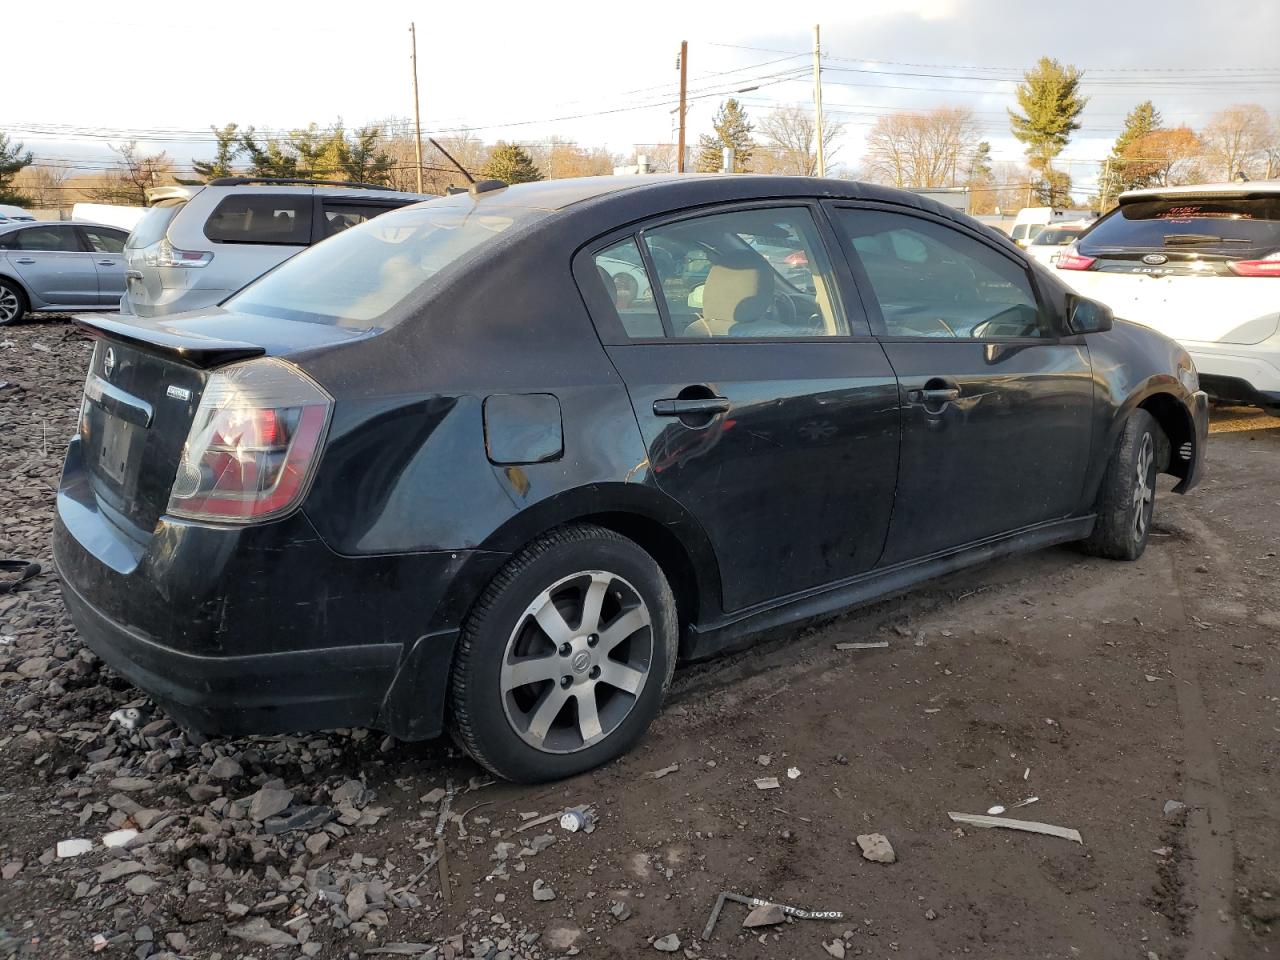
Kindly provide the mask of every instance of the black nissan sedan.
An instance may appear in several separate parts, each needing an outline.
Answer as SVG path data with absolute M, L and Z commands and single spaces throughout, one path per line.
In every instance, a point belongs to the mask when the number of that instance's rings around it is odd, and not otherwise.
M 549 780 L 589 769 L 632 747 L 658 712 L 678 660 L 706 657 L 764 630 L 830 613 L 994 557 L 1074 540 L 1102 557 L 1137 559 L 1149 539 L 1157 473 L 1173 474 L 1182 493 L 1200 478 L 1208 409 L 1189 355 L 1174 342 L 1073 294 L 1009 241 L 963 215 L 914 194 L 849 181 L 741 176 L 605 177 L 505 187 L 495 182 L 383 215 L 301 253 L 215 308 L 153 320 L 86 317 L 81 322 L 98 338 L 59 492 L 54 551 L 68 609 L 88 645 L 189 729 L 226 735 L 368 725 L 410 741 L 451 731 L 481 765 L 514 781 Z

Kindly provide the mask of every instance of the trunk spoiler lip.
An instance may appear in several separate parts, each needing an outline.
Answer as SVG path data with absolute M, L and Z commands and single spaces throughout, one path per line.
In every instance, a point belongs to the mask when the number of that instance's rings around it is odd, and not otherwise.
M 267 353 L 266 347 L 241 341 L 220 339 L 114 315 L 81 314 L 72 316 L 75 323 L 95 338 L 109 337 L 148 352 L 160 355 L 198 369 L 207 369 L 233 362 L 262 356 Z

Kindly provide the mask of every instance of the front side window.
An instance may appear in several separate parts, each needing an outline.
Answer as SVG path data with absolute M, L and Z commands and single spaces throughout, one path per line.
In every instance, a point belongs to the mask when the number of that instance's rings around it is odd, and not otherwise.
M 664 330 L 645 267 L 635 240 L 629 238 L 596 254 L 594 260 L 598 275 L 630 339 L 664 337 Z
M 81 246 L 73 228 L 69 226 L 30 227 L 17 232 L 13 249 L 28 251 L 63 252 L 82 252 Z
M 503 235 L 548 216 L 544 210 L 497 205 L 493 200 L 478 201 L 465 193 L 391 211 L 345 231 L 298 254 L 262 277 L 225 303 L 229 309 L 248 313 L 367 330 L 389 326 L 387 314 L 435 276 L 458 264 Z
M 1039 305 L 1025 268 L 989 246 L 953 228 L 922 218 L 883 211 L 840 209 L 837 218 L 842 233 L 865 272 L 881 312 L 887 337 L 908 337 L 1001 339 L 1052 336 L 1052 329 Z
M 673 335 L 678 338 L 739 337 L 785 338 L 847 335 L 848 327 L 836 300 L 832 270 L 809 209 L 800 207 L 742 210 L 699 217 L 647 230 L 642 235 L 661 286 L 661 294 L 671 320 Z
M 233 194 L 222 199 L 205 224 L 204 233 L 209 240 L 216 242 L 291 245 L 305 245 L 311 242 L 311 213 L 312 201 L 309 194 Z

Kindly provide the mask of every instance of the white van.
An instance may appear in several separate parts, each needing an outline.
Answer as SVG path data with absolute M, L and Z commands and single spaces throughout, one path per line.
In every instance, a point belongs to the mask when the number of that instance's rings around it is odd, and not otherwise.
M 1024 207 L 1017 213 L 1010 236 L 1018 246 L 1027 247 L 1039 229 L 1052 223 L 1074 220 L 1092 220 L 1096 215 L 1090 210 L 1045 207 Z

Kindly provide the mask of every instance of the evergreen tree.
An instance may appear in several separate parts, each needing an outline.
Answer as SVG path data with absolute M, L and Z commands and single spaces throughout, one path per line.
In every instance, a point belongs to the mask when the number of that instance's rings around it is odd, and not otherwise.
M 543 175 L 526 151 L 518 144 L 499 142 L 481 170 L 482 178 L 500 180 L 508 184 L 513 184 L 544 180 Z
M 740 173 L 749 171 L 754 144 L 751 138 L 753 127 L 740 103 L 735 98 L 730 98 L 722 104 L 713 120 L 713 135 L 700 136 L 696 169 L 700 172 L 717 172 L 721 170 L 723 161 L 723 149 L 727 147 L 734 149 L 734 166 L 731 172 Z
M 1043 56 L 1034 68 L 1024 74 L 1024 82 L 1017 87 L 1016 96 L 1021 112 L 1008 111 L 1013 135 L 1026 145 L 1026 153 L 1033 177 L 1038 180 L 1036 191 L 1041 202 L 1050 206 L 1065 206 L 1070 200 L 1069 194 L 1061 192 L 1064 181 L 1069 185 L 1069 176 L 1054 174 L 1052 161 L 1068 143 L 1071 134 L 1080 127 L 1078 119 L 1088 101 L 1078 90 L 1083 75 L 1080 69 Z
M 33 153 L 25 150 L 22 142 L 11 142 L 6 134 L 0 131 L 0 203 L 21 206 L 29 204 L 32 200 L 18 191 L 14 186 L 14 180 L 18 173 L 33 162 Z
M 1105 199 L 1108 208 L 1114 205 L 1119 193 L 1124 190 L 1146 186 L 1149 178 L 1146 169 L 1136 169 L 1127 163 L 1127 153 L 1133 144 L 1141 140 L 1161 126 L 1162 118 L 1151 101 L 1147 100 L 1137 105 L 1127 114 L 1124 127 L 1113 146 L 1106 169 L 1105 182 L 1100 185 L 1101 199 Z
M 238 124 L 229 122 L 224 128 L 210 127 L 216 139 L 216 149 L 214 158 L 210 160 L 194 161 L 192 165 L 194 171 L 203 183 L 217 178 L 234 175 L 234 162 L 244 148 L 238 133 Z

